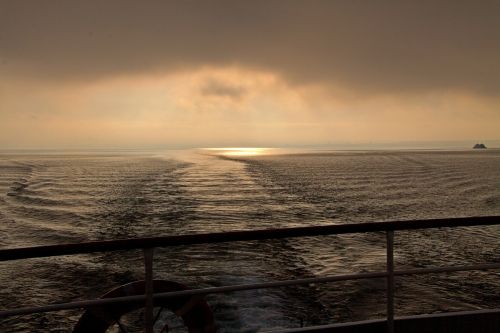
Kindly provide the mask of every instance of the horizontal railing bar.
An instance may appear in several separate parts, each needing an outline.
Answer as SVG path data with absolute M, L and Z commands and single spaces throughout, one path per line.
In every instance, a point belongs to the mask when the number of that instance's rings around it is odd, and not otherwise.
M 385 277 L 387 272 L 375 272 L 371 273 L 367 273 L 340 275 L 317 278 L 308 278 L 292 280 L 286 280 L 253 284 L 246 284 L 204 288 L 152 294 L 154 299 L 170 298 L 183 296 L 202 295 L 227 292 L 269 288 L 312 283 L 319 283 L 348 280 Z M 55 304 L 37 307 L 29 307 L 0 311 L 0 318 L 9 316 L 20 315 L 42 312 L 47 312 L 80 308 L 87 308 L 95 306 L 141 301 L 145 301 L 145 295 L 139 295 L 137 296 L 129 296 L 78 301 L 65 303 Z
M 449 266 L 429 268 L 425 268 L 404 270 L 398 270 L 393 273 L 398 276 L 409 275 L 427 274 L 436 273 L 455 272 L 466 271 L 483 270 L 496 269 L 500 268 L 500 263 L 494 263 L 490 264 L 483 264 L 460 266 Z
M 446 312 L 426 314 L 412 315 L 407 316 L 399 317 L 399 319 L 419 319 L 432 317 L 435 318 L 453 316 L 464 316 L 478 314 L 496 314 L 496 313 L 500 314 L 500 308 L 491 308 L 489 309 L 470 310 L 458 311 Z
M 51 304 L 42 306 L 34 307 L 24 307 L 10 310 L 0 311 L 0 318 L 12 316 L 33 314 L 34 313 L 50 312 L 83 308 L 87 308 L 104 305 L 119 304 L 126 303 L 141 302 L 145 302 L 146 296 L 144 295 L 139 295 L 135 296 L 127 296 L 111 298 L 99 299 L 76 301 L 64 303 Z
M 387 273 L 384 271 L 380 272 L 375 272 L 351 274 L 314 278 L 307 278 L 291 280 L 285 280 L 279 281 L 258 283 L 216 287 L 212 287 L 200 289 L 196 289 L 172 292 L 158 293 L 154 295 L 155 299 L 169 298 L 178 296 L 197 295 L 203 295 L 227 292 L 242 291 L 246 290 L 261 289 L 281 287 L 296 285 L 319 283 L 336 282 L 342 281 L 375 278 L 381 278 L 386 277 Z
M 173 246 L 216 243 L 240 241 L 262 240 L 339 234 L 421 229 L 472 226 L 496 225 L 500 224 L 500 216 L 486 216 L 482 217 L 474 217 L 439 219 L 378 222 L 305 227 L 224 232 L 144 238 L 115 240 L 41 246 L 23 248 L 5 249 L 0 250 L 0 261 L 4 261 L 33 258 L 99 252 Z
M 338 328 L 347 328 L 356 327 L 362 325 L 367 325 L 379 323 L 385 323 L 388 319 L 371 319 L 367 320 L 350 322 L 339 323 L 304 327 L 296 328 L 274 329 L 270 331 L 259 331 L 259 333 L 294 333 L 306 331 L 313 331 L 311 332 L 318 331 L 323 332 L 326 330 Z
M 387 322 L 386 319 L 370 319 L 361 321 L 349 322 L 331 324 L 298 328 L 279 329 L 267 331 L 263 331 L 260 333 L 285 333 L 316 332 L 323 332 L 337 328 L 354 328 L 361 326 Z M 500 308 L 495 308 L 493 309 L 472 310 L 466 311 L 458 311 L 442 313 L 425 314 L 396 317 L 397 321 L 437 318 L 442 318 L 464 316 L 462 317 L 477 315 L 500 314 Z
M 374 278 L 382 278 L 387 276 L 387 272 L 383 271 L 379 272 L 374 272 L 362 273 L 339 275 L 315 278 L 308 278 L 248 284 L 204 288 L 162 293 L 154 293 L 153 299 L 159 299 L 186 296 L 201 295 L 258 289 L 282 287 L 296 285 L 316 283 L 322 283 Z M 0 311 L 0 318 L 4 317 L 44 312 L 48 312 L 106 305 L 133 302 L 145 302 L 145 295 L 137 295 L 102 299 L 86 300 L 35 307 L 27 307 L 9 310 Z M 500 262 L 493 264 L 484 264 L 465 266 L 427 268 L 407 270 L 394 271 L 394 275 L 406 275 L 436 273 L 493 269 L 500 268 Z

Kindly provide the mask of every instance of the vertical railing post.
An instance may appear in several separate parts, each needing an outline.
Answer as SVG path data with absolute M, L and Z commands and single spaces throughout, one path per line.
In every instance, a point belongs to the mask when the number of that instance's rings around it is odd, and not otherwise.
M 387 333 L 394 333 L 394 253 L 393 249 L 394 243 L 394 231 L 386 231 L 386 259 L 387 281 Z
M 145 266 L 145 293 L 146 297 L 145 312 L 145 333 L 153 333 L 153 258 L 154 248 L 147 248 L 143 249 Z

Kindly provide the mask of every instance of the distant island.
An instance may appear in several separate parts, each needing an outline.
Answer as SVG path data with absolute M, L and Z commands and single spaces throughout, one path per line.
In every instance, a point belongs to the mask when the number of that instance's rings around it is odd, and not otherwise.
M 487 147 L 482 143 L 476 143 L 473 147 L 473 149 L 486 149 Z

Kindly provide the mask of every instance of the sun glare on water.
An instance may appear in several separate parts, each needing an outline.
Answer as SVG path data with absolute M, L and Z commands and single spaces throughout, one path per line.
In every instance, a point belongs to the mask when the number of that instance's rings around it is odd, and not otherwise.
M 251 156 L 262 155 L 266 153 L 269 149 L 267 148 L 245 147 L 234 147 L 228 148 L 224 147 L 226 148 L 207 148 L 204 150 L 208 150 L 214 152 L 214 153 L 226 156 Z

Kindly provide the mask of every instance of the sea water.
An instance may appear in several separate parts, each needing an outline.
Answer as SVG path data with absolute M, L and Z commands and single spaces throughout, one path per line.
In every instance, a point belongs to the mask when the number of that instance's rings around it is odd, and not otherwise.
M 363 222 L 473 216 L 500 215 L 500 151 L 306 151 L 291 153 L 283 150 L 261 155 L 222 155 L 212 151 L 193 150 L 147 153 L 74 153 L 0 154 L 0 247 L 6 248 L 124 238 Z M 155 250 L 155 278 L 180 282 L 194 288 L 383 270 L 385 266 L 385 235 L 379 233 L 177 247 Z M 385 279 L 374 279 L 229 293 L 207 297 L 221 332 L 252 331 L 267 328 L 322 324 L 383 317 L 385 313 Z M 122 251 L 5 262 L 0 264 L 0 308 L 11 308 L 98 297 L 114 287 L 145 277 L 141 251 Z M 469 272 L 400 277 L 396 279 L 396 316 L 495 307 L 500 306 L 500 275 L 497 271 Z M 395 238 L 396 269 L 417 268 L 444 265 L 461 265 L 500 261 L 500 227 L 491 226 L 397 232 Z M 69 332 L 81 314 L 80 309 L 4 319 L 0 324 L 1 332 Z

